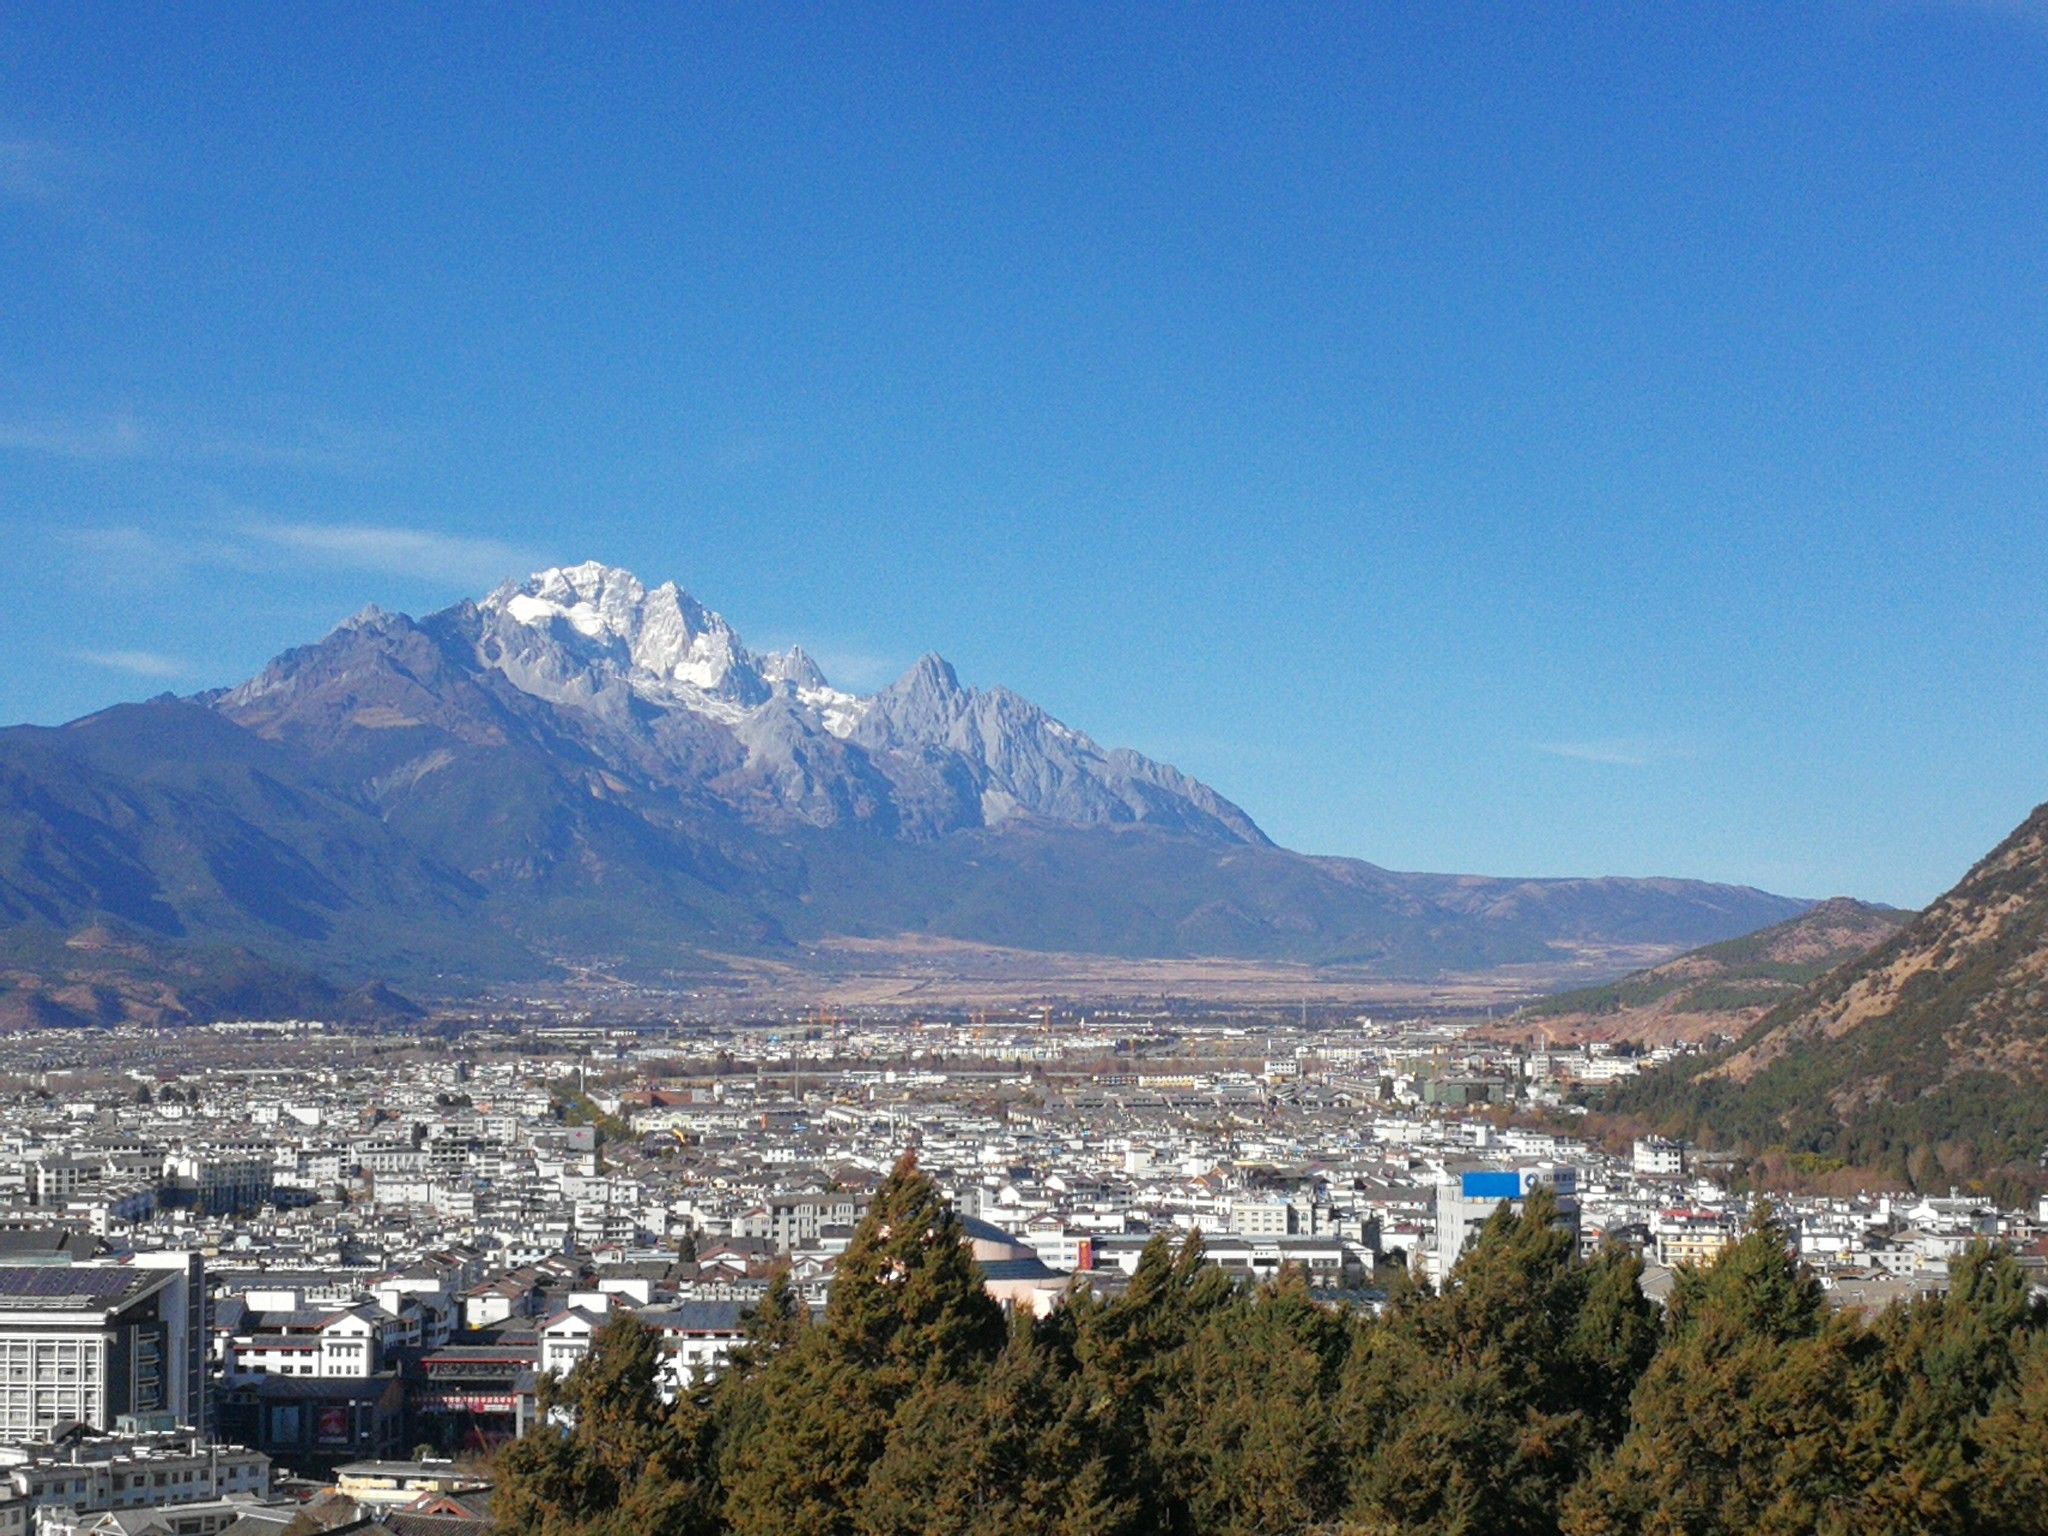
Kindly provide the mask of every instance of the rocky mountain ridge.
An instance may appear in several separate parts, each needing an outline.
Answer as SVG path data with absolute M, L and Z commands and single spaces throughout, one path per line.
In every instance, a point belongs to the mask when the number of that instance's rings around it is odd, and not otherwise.
M 307 747 L 337 727 L 401 730 L 430 718 L 380 695 L 415 692 L 403 676 L 374 676 L 397 653 L 433 648 L 432 672 L 505 699 L 505 684 L 524 698 L 506 703 L 531 719 L 533 700 L 554 709 L 553 734 L 576 740 L 606 770 L 686 793 L 704 786 L 747 823 L 763 827 L 865 825 L 896 837 L 928 838 L 1030 816 L 1070 825 L 1138 825 L 1263 845 L 1269 842 L 1245 812 L 1176 770 L 1125 750 L 1108 751 L 1007 689 L 964 688 L 944 658 L 927 654 L 889 686 L 866 698 L 833 688 L 802 649 L 756 655 L 724 620 L 669 582 L 649 590 L 628 571 L 590 563 L 547 571 L 419 621 L 374 611 L 358 616 L 316 645 L 287 653 L 254 680 L 207 702 L 266 739 L 296 738 Z M 412 782 L 445 766 L 442 744 L 404 761 L 384 763 L 369 787 Z
M 1615 942 L 1673 950 L 1783 920 L 1806 903 L 1743 888 L 1684 881 L 1519 880 L 1405 874 L 1277 849 L 1242 808 L 1171 766 L 1097 743 L 1009 689 L 969 687 L 935 654 L 865 698 L 836 688 L 801 649 L 756 654 L 718 615 L 670 583 L 649 588 L 624 570 L 591 564 L 553 569 L 420 619 L 368 609 L 313 644 L 287 651 L 239 688 L 115 708 L 61 728 L 0 730 L 0 965 L 74 966 L 72 935 L 110 925 L 131 948 L 213 946 L 352 988 L 381 976 L 445 993 L 526 976 L 695 974 L 722 953 L 795 956 L 826 939 L 936 938 L 1078 954 L 1286 959 L 1413 977 L 1556 960 L 1560 947 Z

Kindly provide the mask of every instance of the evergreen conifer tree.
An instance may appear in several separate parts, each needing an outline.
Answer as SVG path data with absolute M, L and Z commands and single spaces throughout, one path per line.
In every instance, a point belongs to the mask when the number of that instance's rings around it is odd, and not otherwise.
M 723 1375 L 728 1379 L 749 1377 L 798 1343 L 810 1320 L 808 1309 L 794 1287 L 788 1263 L 777 1265 L 760 1300 L 741 1314 L 744 1342 L 732 1351 L 725 1363 Z
M 1982 1438 L 1984 1417 L 2016 1390 L 2029 1342 L 2040 1331 L 2040 1307 L 2031 1300 L 2028 1280 L 2010 1256 L 1981 1243 L 1952 1264 L 1947 1294 L 1892 1308 L 1880 1317 L 1867 1336 L 1851 1442 L 1859 1489 L 1833 1516 L 1844 1528 L 1877 1535 L 1991 1529 L 1976 1514 L 1984 1457 Z
M 588 1353 L 560 1383 L 544 1375 L 539 1386 L 540 1427 L 502 1452 L 492 1508 L 494 1529 L 504 1536 L 695 1536 L 710 1531 L 715 1503 L 706 1470 L 706 1422 L 701 1404 L 686 1391 L 673 1406 L 663 1404 L 660 1386 L 662 1356 L 659 1335 L 628 1312 L 616 1313 L 594 1332 Z
M 2016 1363 L 2015 1379 L 1978 1423 L 1976 1434 L 1978 1453 L 1972 1497 L 1977 1530 L 2019 1536 L 2048 1536 L 2048 1332 L 2032 1330 Z
M 1253 1289 L 1204 1264 L 1200 1238 L 1149 1244 L 1126 1291 L 1105 1304 L 1079 1292 L 1045 1318 L 1003 1317 L 987 1294 L 958 1220 L 907 1157 L 885 1181 L 847 1251 L 822 1322 L 811 1324 L 785 1269 L 746 1317 L 747 1339 L 718 1378 L 664 1402 L 660 1338 L 628 1313 L 608 1319 L 568 1378 L 542 1381 L 540 1426 L 502 1454 L 493 1528 L 509 1536 L 1080 1536 L 1721 1536 L 1900 1536 L 1938 1533 L 2048 1536 L 2048 1318 L 2012 1257 L 1981 1247 L 1954 1263 L 1947 1295 L 1893 1310 L 1869 1326 L 1832 1311 L 1767 1205 L 1713 1266 L 1680 1271 L 1662 1323 L 1641 1293 L 1639 1261 L 1615 1250 L 1582 1261 L 1545 1193 L 1492 1217 L 1439 1290 L 1403 1285 L 1379 1317 L 1324 1308 L 1297 1273 Z
M 751 1381 L 760 1409 L 726 1456 L 726 1520 L 737 1536 L 852 1536 L 863 1487 L 886 1452 L 897 1411 L 919 1389 L 959 1402 L 942 1389 L 967 1386 L 1003 1346 L 1005 1327 L 966 1246 L 961 1223 L 907 1153 L 880 1187 L 837 1267 L 824 1321 L 801 1331 Z
M 1486 1222 L 1436 1296 L 1416 1288 L 1356 1344 L 1340 1412 L 1349 1459 L 1349 1515 L 1367 1527 L 1449 1532 L 1547 1533 L 1555 1529 L 1559 1503 L 1601 1447 L 1618 1439 L 1630 1392 L 1653 1352 L 1658 1335 L 1653 1312 L 1637 1285 L 1639 1265 L 1621 1254 L 1584 1264 L 1548 1190 L 1537 1190 L 1515 1211 L 1504 1206 Z
M 1203 1315 L 1182 1348 L 1181 1364 L 1152 1417 L 1151 1450 L 1175 1527 L 1204 1536 L 1251 1536 L 1255 1533 L 1305 1530 L 1335 1514 L 1342 1493 L 1331 1407 L 1347 1350 L 1349 1330 L 1343 1318 L 1314 1300 L 1301 1273 L 1292 1271 L 1256 1291 L 1245 1291 Z
M 1816 1532 L 1857 1486 L 1845 1430 L 1852 1414 L 1858 1330 L 1851 1321 L 1830 1318 L 1819 1285 L 1790 1252 L 1790 1235 L 1766 1205 L 1757 1206 L 1746 1235 L 1705 1271 L 1683 1274 L 1671 1302 L 1668 1342 L 1647 1369 L 1632 1404 L 1629 1430 L 1614 1453 L 1565 1498 L 1563 1528 L 1571 1536 L 1603 1536 L 1626 1532 Z
M 1231 1301 L 1234 1288 L 1228 1275 L 1203 1263 L 1204 1249 L 1199 1232 L 1190 1232 L 1176 1252 L 1161 1235 L 1148 1242 L 1126 1290 L 1106 1305 L 1078 1309 L 1075 1345 L 1087 1432 L 1104 1457 L 1106 1485 L 1136 1502 L 1132 1516 L 1139 1529 L 1149 1532 L 1174 1531 L 1179 1516 L 1152 1461 L 1153 1416 L 1174 1392 L 1183 1363 L 1180 1354 L 1192 1331 L 1210 1314 Z
M 1101 1458 L 1090 1445 L 1082 1419 L 1079 1385 L 1066 1344 L 1071 1333 L 1057 1321 L 1041 1326 L 1022 1313 L 1014 1321 L 1007 1344 L 988 1369 L 972 1382 L 926 1378 L 898 1408 L 883 1455 L 863 1488 L 855 1525 L 866 1536 L 939 1536 L 1059 1536 L 1080 1530 L 1106 1536 L 1126 1528 L 1127 1502 L 1106 1496 Z

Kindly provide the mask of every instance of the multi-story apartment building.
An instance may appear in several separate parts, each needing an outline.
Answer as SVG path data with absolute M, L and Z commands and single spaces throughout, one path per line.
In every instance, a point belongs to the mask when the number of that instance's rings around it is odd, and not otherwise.
M 1641 1177 L 1682 1177 L 1686 1172 L 1688 1144 L 1678 1140 L 1652 1136 L 1637 1139 L 1633 1144 L 1631 1160 L 1632 1172 Z
M 266 1143 L 227 1146 L 188 1147 L 171 1153 L 165 1158 L 163 1175 L 168 1203 L 187 1205 L 205 1215 L 255 1211 L 272 1197 L 276 1174 L 274 1154 Z
M 1669 1209 L 1658 1213 L 1652 1228 L 1657 1262 L 1669 1268 L 1708 1264 L 1735 1239 L 1736 1220 L 1731 1213 L 1711 1210 Z
M 248 1313 L 243 1329 L 234 1335 L 226 1369 L 233 1376 L 264 1375 L 328 1378 L 364 1378 L 380 1373 L 387 1332 L 380 1324 L 381 1309 L 364 1306 L 330 1310 L 261 1311 Z
M 40 1208 L 61 1208 L 101 1179 L 103 1170 L 99 1165 L 64 1150 L 44 1150 L 30 1159 L 27 1166 L 31 1199 Z
M 1284 1200 L 1252 1197 L 1232 1200 L 1228 1208 L 1228 1230 L 1233 1234 L 1246 1237 L 1282 1237 L 1292 1235 L 1302 1230 L 1301 1212 Z
M 773 1195 L 766 1204 L 744 1212 L 735 1225 L 735 1236 L 767 1238 L 782 1252 L 816 1242 L 826 1227 L 851 1227 L 859 1218 L 864 1202 L 849 1194 L 827 1194 Z

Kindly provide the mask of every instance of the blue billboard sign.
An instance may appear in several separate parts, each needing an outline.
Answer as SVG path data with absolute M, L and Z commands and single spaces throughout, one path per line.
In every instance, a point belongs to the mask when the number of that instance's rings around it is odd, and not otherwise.
M 1463 1173 L 1461 1177 L 1461 1193 L 1464 1198 L 1475 1200 L 1518 1200 L 1523 1193 L 1521 1176 L 1515 1171 L 1479 1171 Z

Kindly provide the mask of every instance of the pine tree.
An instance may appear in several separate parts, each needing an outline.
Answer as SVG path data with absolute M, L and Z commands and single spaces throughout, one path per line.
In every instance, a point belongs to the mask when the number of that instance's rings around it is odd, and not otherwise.
M 1575 1319 L 1560 1351 L 1568 1380 L 1564 1393 L 1585 1412 L 1593 1445 L 1604 1452 L 1614 1449 L 1627 1429 L 1631 1395 L 1662 1343 L 1663 1329 L 1658 1309 L 1641 1291 L 1642 1261 L 1628 1249 L 1611 1245 L 1602 1248 L 1588 1263 Z
M 691 1536 L 708 1531 L 714 1502 L 706 1471 L 706 1423 L 701 1404 L 687 1392 L 672 1406 L 663 1403 L 660 1387 L 662 1352 L 659 1336 L 630 1313 L 617 1312 L 594 1332 L 588 1352 L 562 1382 L 543 1376 L 538 1391 L 541 1426 L 502 1452 L 493 1504 L 494 1529 L 506 1536 L 625 1536 L 630 1531 L 655 1536 Z
M 730 1485 L 761 1451 L 755 1442 L 766 1422 L 767 1408 L 763 1378 L 772 1366 L 799 1346 L 809 1326 L 809 1314 L 791 1283 L 787 1264 L 776 1268 L 762 1299 L 741 1314 L 745 1340 L 729 1354 L 711 1397 L 712 1439 L 720 1489 Z
M 2014 1536 L 2048 1536 L 2048 1334 L 2035 1327 L 2025 1339 L 2012 1383 L 1977 1424 L 1976 1437 L 1978 1450 L 1973 1497 L 1976 1530 Z
M 1947 1296 L 1893 1310 L 1868 1327 L 1831 1311 L 1767 1206 L 1712 1267 L 1680 1271 L 1662 1327 L 1640 1292 L 1638 1261 L 1613 1251 L 1582 1262 L 1544 1194 L 1490 1219 L 1440 1291 L 1402 1286 L 1379 1318 L 1321 1307 L 1297 1273 L 1253 1289 L 1204 1264 L 1200 1239 L 1149 1245 L 1127 1290 L 1106 1305 L 1081 1292 L 1045 1319 L 1004 1318 L 989 1300 L 956 1219 L 908 1158 L 885 1181 L 844 1259 L 824 1321 L 811 1325 L 784 1271 L 747 1316 L 747 1341 L 718 1380 L 663 1403 L 661 1341 L 628 1313 L 607 1321 L 568 1378 L 541 1384 L 542 1425 L 502 1455 L 494 1529 L 545 1536 L 1277 1536 L 1337 1530 L 1351 1536 L 1701 1536 L 2048 1535 L 2048 1316 L 2010 1256 L 1980 1247 L 1955 1263 Z
M 1183 1515 L 1170 1499 L 1152 1458 L 1152 1422 L 1161 1405 L 1176 1393 L 1186 1341 L 1210 1314 L 1231 1303 L 1235 1286 L 1228 1275 L 1206 1263 L 1199 1231 L 1189 1233 L 1176 1252 L 1161 1235 L 1148 1243 L 1125 1291 L 1107 1304 L 1077 1306 L 1075 1346 L 1087 1431 L 1103 1455 L 1108 1486 L 1134 1499 L 1133 1521 L 1146 1532 L 1174 1531 Z
M 1292 1271 L 1259 1290 L 1244 1292 L 1207 1312 L 1182 1348 L 1180 1366 L 1151 1420 L 1152 1460 L 1164 1482 L 1167 1503 L 1179 1528 L 1205 1536 L 1248 1536 L 1261 1532 L 1303 1530 L 1334 1515 L 1342 1494 L 1331 1406 L 1349 1343 L 1345 1320 L 1313 1299 L 1301 1274 Z
M 1537 1190 L 1515 1212 L 1504 1205 L 1482 1227 L 1438 1294 L 1412 1288 L 1355 1345 L 1339 1415 L 1347 1451 L 1350 1516 L 1367 1525 L 1428 1531 L 1547 1532 L 1555 1530 L 1557 1505 L 1600 1449 L 1619 1438 L 1629 1396 L 1659 1337 L 1652 1309 L 1639 1292 L 1639 1264 L 1617 1253 L 1584 1264 L 1548 1190 Z
M 1132 1536 L 1141 1529 L 1144 1502 L 1123 1476 L 1125 1468 L 1117 1447 L 1101 1436 L 1097 1394 L 1079 1356 L 1086 1320 L 1101 1310 L 1090 1292 L 1078 1289 L 1051 1313 L 1031 1326 L 1041 1368 L 1053 1378 L 1057 1415 L 1046 1427 L 1040 1443 L 1050 1468 L 1056 1470 L 1063 1486 L 1041 1522 L 1048 1536 Z
M 931 1394 L 971 1382 L 1004 1344 L 1004 1323 L 966 1246 L 958 1219 L 907 1154 L 883 1183 L 838 1264 L 823 1323 L 803 1330 L 748 1382 L 759 1411 L 727 1448 L 725 1518 L 737 1536 L 851 1536 L 863 1486 L 886 1452 L 897 1411 L 920 1388 Z
M 1002 1347 L 1005 1332 L 1001 1311 L 988 1294 L 958 1218 L 929 1179 L 918 1171 L 914 1155 L 906 1153 L 880 1188 L 837 1266 L 822 1329 L 837 1356 L 895 1378 L 934 1373 L 953 1377 L 987 1361 Z
M 793 1284 L 788 1263 L 777 1265 L 760 1300 L 740 1314 L 744 1341 L 729 1354 L 722 1372 L 727 1379 L 745 1379 L 766 1366 L 771 1360 L 797 1345 L 810 1321 L 808 1310 Z
M 1760 1204 L 1745 1235 L 1704 1272 L 1683 1273 L 1672 1297 L 1668 1340 L 1644 1375 L 1632 1404 L 1630 1428 L 1613 1455 L 1565 1498 L 1562 1527 L 1571 1536 L 1602 1536 L 1625 1532 L 1815 1532 L 1857 1487 L 1846 1429 L 1853 1407 L 1859 1332 L 1853 1323 L 1829 1317 L 1820 1287 L 1791 1254 L 1788 1231 Z
M 1104 1497 L 1100 1460 L 1088 1443 L 1079 1409 L 1080 1395 L 1066 1329 L 1058 1321 L 1040 1326 L 1024 1314 L 1014 1319 L 1006 1348 L 973 1383 L 927 1379 L 898 1407 L 884 1453 L 862 1489 L 855 1525 L 866 1536 L 939 1536 L 1057 1536 L 1076 1530 L 1103 1536 L 1125 1528 L 1125 1502 Z
M 2028 1280 L 2010 1256 L 1981 1243 L 1954 1262 L 1946 1295 L 1894 1308 L 1880 1317 L 1868 1336 L 1851 1443 L 1860 1489 L 1834 1516 L 1842 1529 L 1877 1535 L 1988 1529 L 1975 1513 L 1981 1482 L 1983 1420 L 2016 1389 L 2030 1339 L 2041 1330 L 2040 1307 L 2030 1299 Z

